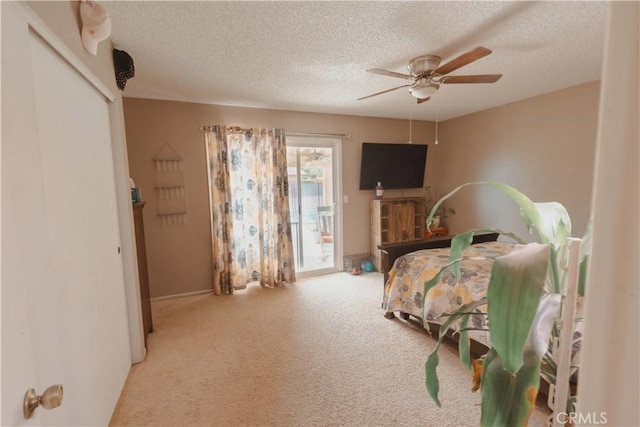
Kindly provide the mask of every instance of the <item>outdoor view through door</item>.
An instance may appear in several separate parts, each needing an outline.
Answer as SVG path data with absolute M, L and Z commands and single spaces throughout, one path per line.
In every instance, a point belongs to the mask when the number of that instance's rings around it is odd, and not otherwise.
M 296 263 L 296 271 L 301 273 L 308 272 L 319 273 L 323 270 L 334 270 L 336 265 L 336 249 L 335 216 L 336 212 L 334 183 L 335 161 L 334 148 L 332 144 L 320 145 L 304 145 L 303 138 L 291 138 L 287 136 L 287 163 L 289 183 L 289 201 L 293 244 Z

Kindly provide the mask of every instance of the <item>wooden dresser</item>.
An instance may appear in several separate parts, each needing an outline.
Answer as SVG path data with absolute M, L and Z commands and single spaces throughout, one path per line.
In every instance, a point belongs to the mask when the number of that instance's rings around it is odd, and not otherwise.
M 146 348 L 147 337 L 153 330 L 152 317 L 150 299 L 150 293 L 147 262 L 145 237 L 143 215 L 144 201 L 139 203 L 133 203 L 133 211 L 135 231 L 139 277 L 140 291 L 145 346 Z
M 374 265 L 378 271 L 382 271 L 381 253 L 377 246 L 394 243 L 409 242 L 424 239 L 425 217 L 423 197 L 408 197 L 404 198 L 393 198 L 372 200 L 370 205 L 371 225 L 370 250 Z

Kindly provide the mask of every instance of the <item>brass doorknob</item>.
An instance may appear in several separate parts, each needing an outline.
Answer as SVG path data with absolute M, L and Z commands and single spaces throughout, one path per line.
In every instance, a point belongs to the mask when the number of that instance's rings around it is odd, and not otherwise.
M 39 405 L 46 409 L 53 409 L 61 405 L 63 397 L 63 388 L 62 383 L 48 387 L 42 395 L 38 396 L 33 388 L 28 390 L 27 391 L 24 398 L 23 411 L 25 419 L 29 419 L 32 417 L 35 410 Z

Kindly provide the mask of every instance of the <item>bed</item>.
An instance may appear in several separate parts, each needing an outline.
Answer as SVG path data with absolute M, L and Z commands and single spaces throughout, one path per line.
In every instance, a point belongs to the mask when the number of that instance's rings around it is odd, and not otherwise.
M 409 321 L 413 318 L 427 327 L 430 332 L 437 336 L 440 326 L 446 319 L 439 316 L 452 311 L 464 304 L 485 296 L 493 262 L 489 260 L 479 260 L 471 258 L 493 258 L 509 253 L 515 245 L 514 243 L 497 241 L 498 233 L 474 236 L 473 244 L 462 253 L 465 259 L 461 265 L 461 276 L 458 280 L 449 272 L 445 272 L 438 284 L 427 293 L 427 297 L 423 301 L 424 283 L 435 275 L 441 267 L 448 264 L 451 241 L 450 237 L 384 245 L 380 245 L 384 278 L 384 290 L 382 306 L 386 318 L 393 319 L 396 313 L 402 318 Z M 488 332 L 480 330 L 469 331 L 470 350 L 474 357 L 479 357 L 489 350 L 489 339 Z M 471 327 L 486 329 L 486 315 L 471 315 Z M 545 380 L 540 383 L 540 395 L 543 399 L 548 393 L 548 385 Z M 574 333 L 574 338 L 580 337 L 582 330 L 582 322 Z M 457 335 L 450 331 L 446 334 L 450 339 L 457 341 Z M 574 374 L 572 381 L 573 388 L 577 379 Z
M 435 275 L 441 267 L 448 263 L 451 237 L 420 241 L 402 244 L 381 245 L 382 257 L 385 281 L 382 306 L 386 318 L 394 318 L 396 313 L 405 320 L 413 317 L 427 326 L 431 332 L 437 332 L 444 319 L 441 315 L 455 310 L 463 304 L 485 296 L 492 265 L 492 261 L 477 258 L 492 258 L 509 253 L 513 249 L 514 243 L 497 241 L 498 234 L 493 233 L 476 236 L 473 243 L 464 253 L 465 260 L 461 265 L 461 276 L 458 280 L 449 272 L 444 273 L 439 283 L 427 293 L 427 297 L 423 299 L 424 283 Z M 469 331 L 472 342 L 472 352 L 479 356 L 488 350 L 488 337 L 485 331 Z M 474 328 L 484 328 L 487 316 L 472 316 L 471 321 Z

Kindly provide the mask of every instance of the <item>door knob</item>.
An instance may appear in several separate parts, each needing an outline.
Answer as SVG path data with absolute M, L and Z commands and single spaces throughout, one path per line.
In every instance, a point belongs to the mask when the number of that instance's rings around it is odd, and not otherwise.
M 61 405 L 63 397 L 63 388 L 62 383 L 48 387 L 42 395 L 38 396 L 33 388 L 28 390 L 27 391 L 24 398 L 23 411 L 25 419 L 29 419 L 32 417 L 35 410 L 39 405 L 46 409 L 53 409 Z

